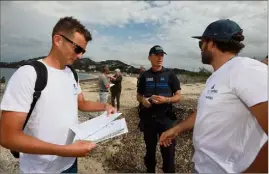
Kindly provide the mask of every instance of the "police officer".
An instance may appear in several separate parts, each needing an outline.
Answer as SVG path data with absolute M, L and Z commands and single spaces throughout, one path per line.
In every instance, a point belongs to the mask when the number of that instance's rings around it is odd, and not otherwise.
M 155 173 L 156 160 L 155 156 L 156 152 L 157 139 L 163 132 L 172 127 L 176 119 L 174 112 L 172 110 L 172 103 L 177 103 L 180 99 L 180 83 L 176 75 L 172 71 L 167 69 L 162 66 L 163 62 L 164 54 L 166 54 L 161 46 L 156 45 L 150 49 L 148 58 L 151 63 L 151 68 L 141 74 L 137 90 L 137 99 L 141 104 L 139 111 L 140 122 L 139 125 L 140 129 L 144 134 L 144 139 L 146 146 L 146 154 L 144 158 L 144 162 L 148 173 Z M 174 155 L 175 157 L 175 141 L 173 141 L 171 145 L 167 147 L 161 146 L 161 150 L 163 161 L 163 173 L 175 173 Z

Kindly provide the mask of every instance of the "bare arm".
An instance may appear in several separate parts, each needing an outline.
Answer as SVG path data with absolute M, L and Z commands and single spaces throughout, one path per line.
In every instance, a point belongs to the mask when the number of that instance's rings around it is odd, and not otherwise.
M 86 101 L 84 98 L 83 94 L 81 92 L 78 96 L 78 108 L 80 111 L 89 112 L 105 111 L 108 105 L 109 104 L 99 103 L 101 102 Z
M 197 111 L 193 112 L 190 116 L 189 115 L 187 119 L 180 123 L 176 125 L 173 129 L 175 129 L 175 130 L 177 133 L 178 134 L 185 131 L 190 130 L 194 128 L 195 121 L 197 113 Z
M 106 103 L 106 104 L 98 102 L 88 101 L 85 100 L 83 95 L 81 92 L 78 96 L 78 108 L 80 111 L 89 112 L 103 111 L 107 111 L 108 115 L 116 113 L 118 111 L 115 108 L 110 105 Z
M 62 145 L 58 145 L 45 142 L 31 136 L 25 134 L 22 130 L 23 125 L 25 121 L 27 114 L 25 113 L 20 112 L 2 111 L 2 113 L 0 123 L 0 144 L 5 148 L 20 152 L 32 154 L 43 154 L 52 155 L 65 156 L 68 152 L 68 146 Z
M 180 90 L 177 90 L 172 97 L 168 97 L 153 95 L 152 95 L 151 99 L 152 97 L 153 101 L 152 99 L 153 103 L 157 104 L 172 103 L 176 103 L 180 101 L 181 93 L 180 95 Z
M 137 97 L 136 97 L 138 102 L 142 102 L 144 98 L 143 96 L 138 93 L 137 92 Z
M 267 143 L 265 143 L 259 152 L 255 160 L 254 161 L 246 171 L 243 172 L 246 173 L 267 173 L 268 171 L 268 140 Z M 257 120 L 261 127 L 268 136 L 268 102 L 264 102 L 250 108 L 251 113 L 255 116 Z
M 181 92 L 179 89 L 178 92 L 177 90 L 173 96 L 169 98 L 168 96 L 166 99 L 167 104 L 168 103 L 170 98 L 170 102 L 173 103 L 178 103 L 180 100 L 181 96 Z
M 169 99 L 171 99 L 170 102 L 173 103 L 178 103 L 180 101 L 181 95 L 180 90 L 179 90 L 177 91 L 176 91 L 174 95 Z
M 197 113 L 196 111 L 190 115 L 186 120 L 178 124 L 172 128 L 169 129 L 163 133 L 162 134 L 160 138 L 160 145 L 166 147 L 170 145 L 173 139 L 174 139 L 182 132 L 188 130 L 193 129 L 194 126 Z

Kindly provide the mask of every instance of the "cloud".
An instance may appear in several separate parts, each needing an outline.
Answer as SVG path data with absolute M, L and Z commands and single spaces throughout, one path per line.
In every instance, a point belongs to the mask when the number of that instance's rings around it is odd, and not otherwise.
M 117 59 L 131 64 L 138 65 L 142 64 L 149 67 L 149 62 L 147 58 L 149 49 L 156 44 L 162 45 L 168 54 L 165 58 L 165 65 L 172 67 L 183 68 L 191 70 L 196 69 L 203 66 L 200 60 L 200 51 L 198 47 L 197 40 L 190 38 L 194 35 L 201 35 L 208 24 L 218 19 L 229 18 L 236 21 L 243 28 L 245 37 L 246 38 L 244 42 L 246 46 L 241 54 L 247 56 L 262 59 L 267 54 L 267 6 L 266 1 L 191 1 L 153 1 L 149 2 L 143 1 L 82 1 L 78 3 L 77 1 L 35 1 L 15 1 L 9 2 L 5 1 L 1 1 L 1 57 L 2 61 L 11 61 L 46 55 L 49 51 L 51 44 L 51 33 L 53 27 L 60 17 L 67 16 L 73 16 L 81 21 L 92 33 L 93 37 L 93 41 L 88 44 L 86 56 L 91 56 L 94 60 Z

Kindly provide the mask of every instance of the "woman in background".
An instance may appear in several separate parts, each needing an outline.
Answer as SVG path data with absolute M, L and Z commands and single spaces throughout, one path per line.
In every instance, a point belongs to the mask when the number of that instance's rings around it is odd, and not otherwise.
M 117 105 L 117 110 L 119 113 L 120 105 L 120 96 L 122 87 L 121 82 L 122 84 L 122 76 L 120 72 L 120 69 L 116 69 L 115 71 L 115 75 L 110 77 L 110 80 L 112 84 L 115 84 L 111 87 L 110 92 L 111 90 L 111 102 L 112 106 L 115 106 L 115 99 L 116 97 Z

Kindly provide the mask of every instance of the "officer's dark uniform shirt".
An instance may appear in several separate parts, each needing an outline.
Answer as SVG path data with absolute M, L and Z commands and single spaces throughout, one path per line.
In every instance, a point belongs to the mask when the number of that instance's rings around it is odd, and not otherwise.
M 138 93 L 146 98 L 148 98 L 152 96 L 152 95 L 156 95 L 168 97 L 172 97 L 174 92 L 175 93 L 177 90 L 181 90 L 180 83 L 177 77 L 174 72 L 170 70 L 163 67 L 161 71 L 155 72 L 154 72 L 150 69 L 142 73 L 139 80 L 137 91 Z M 152 104 L 152 108 L 148 108 L 154 113 L 158 113 L 161 114 L 166 110 L 172 106 L 172 104 L 164 103 L 166 104 Z

